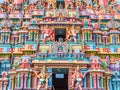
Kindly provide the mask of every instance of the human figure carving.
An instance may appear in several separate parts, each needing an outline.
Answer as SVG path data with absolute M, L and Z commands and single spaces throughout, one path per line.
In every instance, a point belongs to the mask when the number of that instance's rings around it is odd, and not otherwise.
M 39 90 L 44 89 L 42 88 L 48 89 L 48 81 L 50 77 L 52 74 L 53 73 L 48 74 L 46 71 L 46 69 L 44 65 L 43 67 L 40 74 L 37 74 L 35 71 L 35 75 L 39 78 L 38 86 L 37 90 Z
M 76 87 L 77 89 L 82 90 L 82 79 L 83 79 L 85 75 L 84 76 L 80 70 L 79 65 L 78 65 L 76 69 L 75 70 L 75 71 L 71 77 L 72 78 L 71 82 L 72 80 L 71 87 L 72 88 Z
M 44 41 L 44 43 L 49 40 L 47 39 L 50 38 L 50 40 L 54 39 L 54 30 L 49 29 L 49 27 L 47 25 L 46 27 L 42 32 L 44 35 L 43 43 Z
M 52 5 L 52 7 L 55 11 L 56 7 L 56 0 L 46 0 L 46 1 L 48 4 L 48 9 L 50 9 L 50 5 Z
M 79 31 L 75 30 L 74 25 L 73 25 L 71 30 L 70 30 L 68 34 L 69 34 L 69 35 L 67 39 L 71 38 L 70 39 L 72 38 L 74 41 L 75 42 L 77 43 L 77 35 Z

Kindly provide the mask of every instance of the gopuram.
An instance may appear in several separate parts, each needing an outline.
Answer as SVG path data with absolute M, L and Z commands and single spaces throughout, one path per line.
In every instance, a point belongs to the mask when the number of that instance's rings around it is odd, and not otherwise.
M 120 0 L 0 0 L 0 90 L 120 90 Z

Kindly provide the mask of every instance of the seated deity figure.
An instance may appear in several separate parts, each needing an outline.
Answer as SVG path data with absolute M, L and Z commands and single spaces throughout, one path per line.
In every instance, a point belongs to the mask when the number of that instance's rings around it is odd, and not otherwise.
M 91 69 L 102 69 L 101 63 L 100 62 L 98 58 L 95 57 L 91 59 L 92 61 L 91 65 Z
M 84 76 L 80 70 L 78 65 L 77 68 L 76 67 L 75 71 L 71 77 L 72 79 L 71 87 L 73 88 L 76 87 L 74 88 L 79 88 L 79 90 L 82 90 L 82 83 Z
M 44 89 L 48 89 L 48 81 L 50 77 L 52 74 L 53 73 L 48 74 L 46 71 L 45 65 L 44 67 L 43 65 L 43 69 L 42 69 L 40 74 L 37 74 L 35 71 L 35 74 L 39 79 L 37 90 L 40 90 L 46 88 Z
M 47 25 L 46 27 L 42 32 L 44 35 L 43 43 L 44 41 L 44 43 L 49 40 L 47 39 L 50 38 L 50 40 L 54 39 L 54 30 L 49 29 L 49 27 Z

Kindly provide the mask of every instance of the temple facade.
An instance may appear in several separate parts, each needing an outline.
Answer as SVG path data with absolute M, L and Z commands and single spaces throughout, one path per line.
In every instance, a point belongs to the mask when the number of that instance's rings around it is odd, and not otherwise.
M 120 0 L 0 0 L 0 90 L 120 90 L 120 28 Z

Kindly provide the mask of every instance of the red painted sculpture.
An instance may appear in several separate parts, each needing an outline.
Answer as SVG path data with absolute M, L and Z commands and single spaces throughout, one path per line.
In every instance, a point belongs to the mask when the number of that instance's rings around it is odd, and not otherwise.
M 97 58 L 94 58 L 92 61 L 91 68 L 94 69 L 101 69 L 102 68 Z
M 49 27 L 47 25 L 46 28 L 41 32 L 45 35 L 44 36 L 43 42 L 46 43 L 44 42 L 48 41 L 49 37 L 51 41 L 52 40 L 54 39 L 54 30 L 49 29 Z

